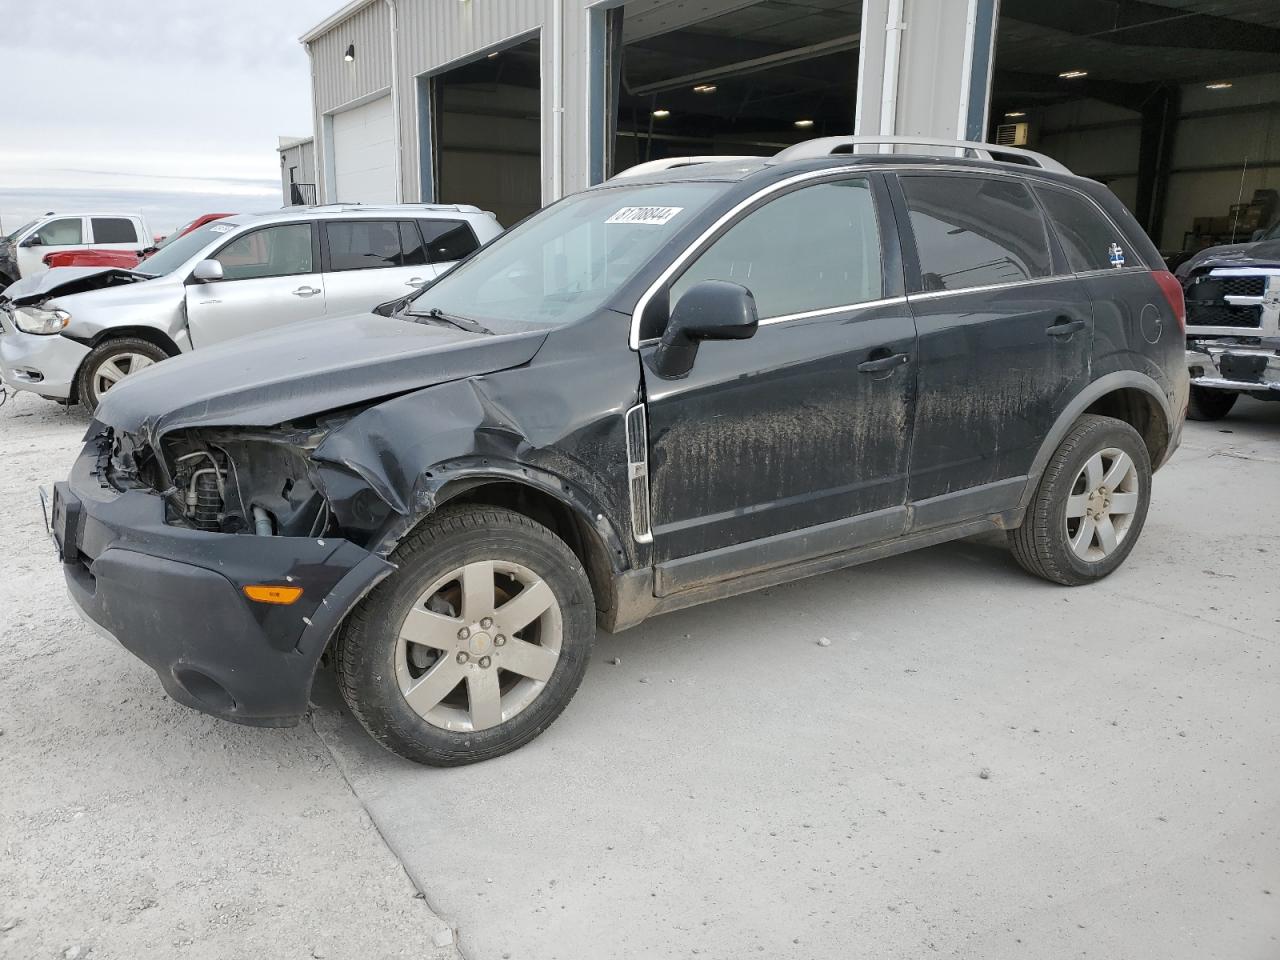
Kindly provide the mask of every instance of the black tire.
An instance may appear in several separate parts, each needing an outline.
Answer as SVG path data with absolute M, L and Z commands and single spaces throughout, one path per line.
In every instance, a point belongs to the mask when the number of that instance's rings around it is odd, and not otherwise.
M 1223 418 L 1230 412 L 1239 396 L 1238 392 L 1199 387 L 1192 385 L 1190 391 L 1187 418 L 1198 421 L 1215 421 Z
M 134 337 L 107 339 L 91 351 L 82 362 L 76 380 L 77 400 L 91 413 L 95 411 L 105 389 L 100 392 L 96 387 L 99 371 L 107 364 L 122 357 L 133 355 L 145 356 L 153 363 L 167 359 L 169 354 L 151 342 Z M 133 371 L 127 369 L 126 374 Z
M 526 744 L 545 730 L 567 705 L 584 677 L 595 635 L 595 607 L 591 587 L 581 563 L 565 543 L 544 526 L 514 511 L 488 506 L 445 507 L 402 541 L 390 558 L 400 569 L 371 592 L 353 611 L 336 643 L 335 665 L 339 686 L 349 708 L 371 736 L 386 748 L 410 760 L 436 766 L 462 765 L 496 757 Z M 560 609 L 562 628 L 560 656 L 545 686 L 525 708 L 497 725 L 476 731 L 454 731 L 432 724 L 410 706 L 397 680 L 396 654 L 400 626 L 428 587 L 457 568 L 479 560 L 507 561 L 527 567 L 549 586 Z M 465 681 L 453 693 L 471 689 Z
M 1012 554 L 1024 569 L 1039 577 L 1062 585 L 1077 586 L 1100 580 L 1118 568 L 1132 550 L 1144 525 L 1150 501 L 1152 471 L 1149 454 L 1142 438 L 1131 425 L 1113 418 L 1085 414 L 1077 421 L 1049 460 L 1021 526 L 1007 533 Z M 1122 538 L 1111 553 L 1093 563 L 1083 558 L 1071 550 L 1066 515 L 1068 498 L 1072 493 L 1072 486 L 1089 460 L 1096 454 L 1111 447 L 1127 453 L 1134 465 L 1139 483 L 1137 507 Z

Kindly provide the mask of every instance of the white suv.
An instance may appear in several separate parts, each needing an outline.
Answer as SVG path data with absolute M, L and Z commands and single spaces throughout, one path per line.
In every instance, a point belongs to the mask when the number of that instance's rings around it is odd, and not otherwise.
M 90 249 L 118 250 L 139 253 L 155 245 L 144 217 L 136 214 L 106 213 L 81 213 L 59 214 L 49 213 L 0 236 L 0 290 L 21 278 L 32 276 L 47 270 L 42 258 L 52 253 Z
M 126 376 L 163 359 L 282 324 L 327 316 L 361 313 L 414 291 L 503 231 L 494 216 L 473 206 L 409 205 L 300 207 L 255 215 L 236 215 L 207 224 L 172 242 L 132 269 L 62 267 L 19 281 L 0 294 L 0 374 L 10 387 L 95 408 L 102 394 Z

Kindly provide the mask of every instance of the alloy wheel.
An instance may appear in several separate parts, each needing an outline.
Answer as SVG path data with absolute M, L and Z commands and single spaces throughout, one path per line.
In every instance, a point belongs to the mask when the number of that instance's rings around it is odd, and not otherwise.
M 563 637 L 563 617 L 552 588 L 527 567 L 514 562 L 482 560 L 469 563 L 436 580 L 416 600 L 399 629 L 393 660 L 399 688 L 409 706 L 429 723 L 452 732 L 482 731 L 511 719 L 533 703 L 548 683 L 559 660 Z
M 99 365 L 92 375 L 92 385 L 96 401 L 108 390 L 126 377 L 152 365 L 155 361 L 144 354 L 128 352 L 115 354 Z
M 1120 449 L 1109 447 L 1094 454 L 1086 462 L 1073 482 L 1066 506 L 1064 524 L 1069 547 L 1076 556 L 1088 562 L 1097 562 L 1111 555 L 1123 541 L 1131 526 L 1140 502 L 1140 481 L 1138 471 L 1131 457 Z

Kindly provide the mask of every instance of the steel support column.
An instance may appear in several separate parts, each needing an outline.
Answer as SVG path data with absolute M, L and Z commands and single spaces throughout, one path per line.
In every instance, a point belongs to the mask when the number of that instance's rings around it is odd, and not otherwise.
M 999 0 L 864 0 L 855 124 L 855 133 L 866 135 L 930 136 L 974 140 L 985 140 L 995 33 Z

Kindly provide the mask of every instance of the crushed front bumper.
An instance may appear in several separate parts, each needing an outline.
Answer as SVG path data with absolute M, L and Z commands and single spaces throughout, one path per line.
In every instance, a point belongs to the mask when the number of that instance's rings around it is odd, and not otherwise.
M 346 540 L 256 536 L 203 532 L 165 524 L 163 498 L 146 490 L 115 491 L 100 477 L 95 443 L 91 442 L 76 463 L 70 479 L 54 486 L 49 515 L 52 536 L 59 551 L 70 597 L 84 617 L 155 670 L 166 692 L 178 702 L 223 719 L 260 726 L 285 726 L 295 724 L 306 710 L 314 673 L 323 651 L 346 613 L 394 567 L 388 562 Z M 303 587 L 302 597 L 290 606 L 249 602 L 241 589 L 248 584 L 286 584 Z
M 1203 388 L 1247 392 L 1257 395 L 1272 395 L 1280 397 L 1280 350 L 1267 347 L 1238 345 L 1227 342 L 1219 344 L 1202 341 L 1191 341 L 1186 352 L 1186 360 L 1191 376 L 1191 385 Z

